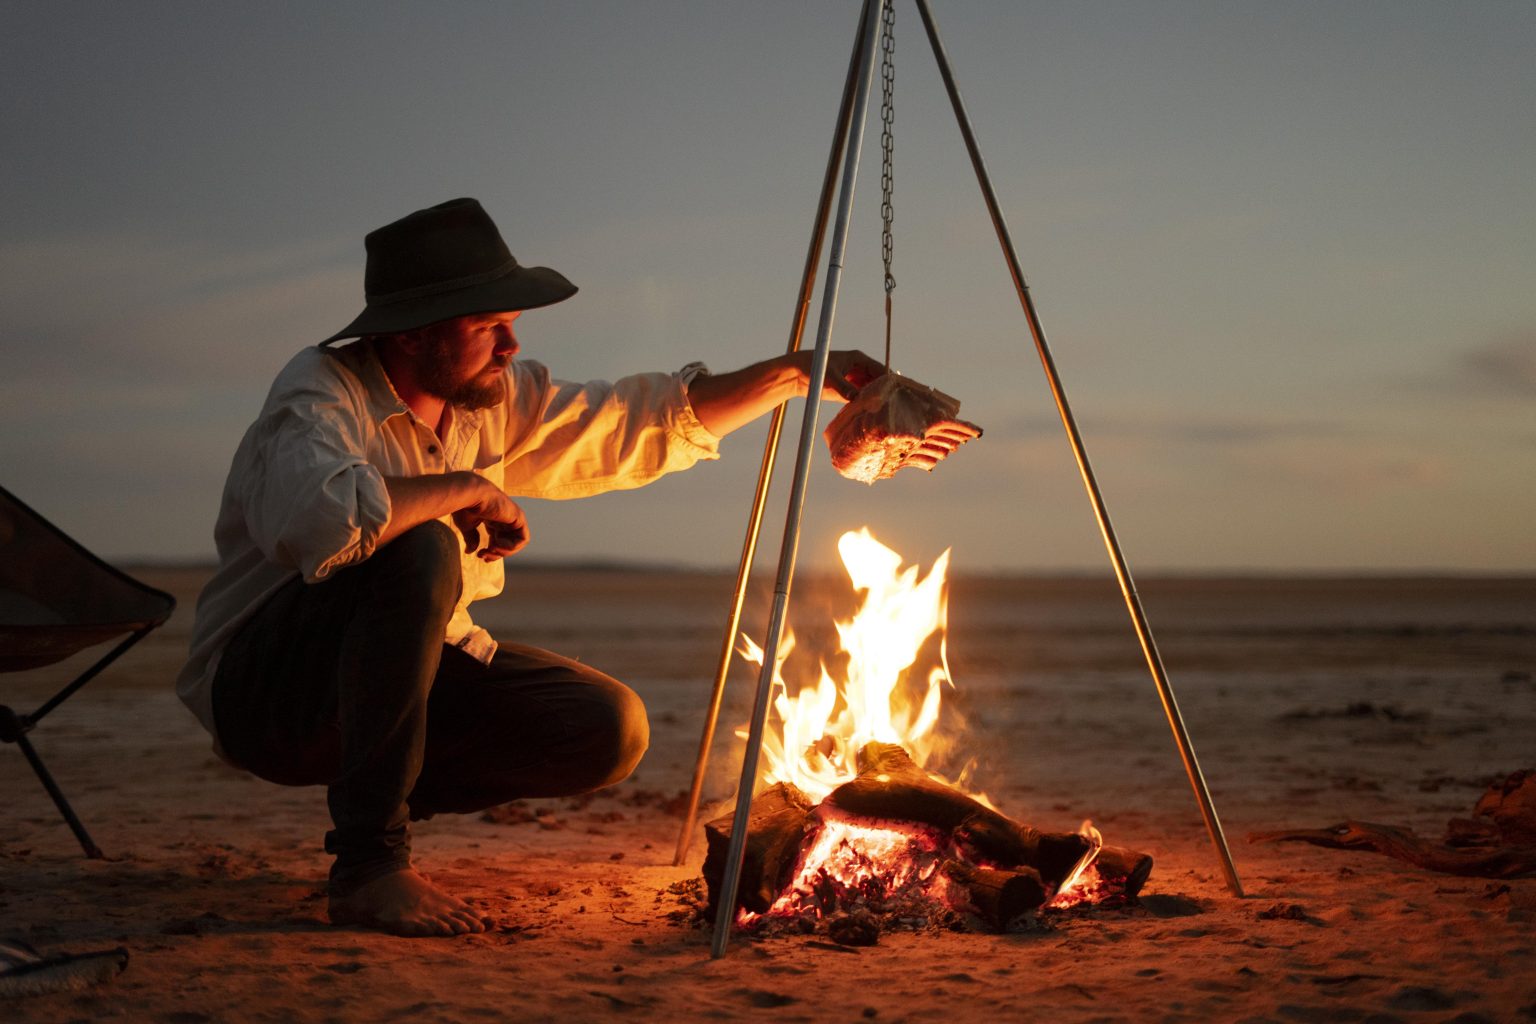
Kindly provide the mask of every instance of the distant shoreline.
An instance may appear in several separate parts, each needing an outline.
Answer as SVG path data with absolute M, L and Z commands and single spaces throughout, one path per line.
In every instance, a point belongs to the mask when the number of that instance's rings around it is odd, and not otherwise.
M 1372 569 L 1298 569 L 1196 570 L 1159 568 L 1137 570 L 1131 569 L 1138 582 L 1208 581 L 1213 582 L 1265 581 L 1421 581 L 1448 580 L 1530 582 L 1536 585 L 1536 568 L 1509 572 L 1431 568 L 1394 570 Z M 529 560 L 517 560 L 514 570 L 519 573 L 592 573 L 622 575 L 660 574 L 698 576 L 735 576 L 736 568 L 731 566 L 699 566 L 682 563 L 596 559 L 586 560 Z M 957 569 L 951 571 L 952 579 L 971 580 L 1088 581 L 1114 578 L 1108 566 L 1102 569 L 1050 570 L 1037 571 L 1011 570 L 992 572 Z M 180 572 L 212 574 L 216 563 L 197 560 L 122 559 L 109 561 L 126 572 Z M 797 578 L 829 577 L 842 575 L 834 570 L 800 570 Z M 753 579 L 774 579 L 775 570 L 771 566 L 754 570 Z

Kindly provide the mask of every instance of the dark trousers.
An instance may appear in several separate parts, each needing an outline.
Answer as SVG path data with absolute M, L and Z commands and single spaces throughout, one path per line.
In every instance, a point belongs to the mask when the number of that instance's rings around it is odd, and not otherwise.
M 451 529 L 433 521 L 406 532 L 365 560 L 313 585 L 297 579 L 276 593 L 230 643 L 221 657 L 212 692 L 219 741 L 230 759 L 260 777 L 286 785 L 326 784 L 333 827 L 324 845 L 336 857 L 331 876 L 333 891 L 353 888 L 409 864 L 409 821 L 444 812 L 470 813 L 517 798 L 571 795 L 618 782 L 633 770 L 648 744 L 648 724 L 641 700 L 623 684 L 577 662 L 531 647 L 503 643 L 489 665 L 442 641 L 460 592 L 459 540 Z

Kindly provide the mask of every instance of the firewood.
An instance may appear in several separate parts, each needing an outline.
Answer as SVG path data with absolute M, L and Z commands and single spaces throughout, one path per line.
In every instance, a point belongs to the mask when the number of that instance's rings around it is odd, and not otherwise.
M 1009 868 L 1031 867 L 1052 887 L 1059 886 L 1092 844 L 1077 833 L 1046 833 L 1018 823 L 926 775 L 899 745 L 871 742 L 858 752 L 859 776 L 834 790 L 823 803 L 852 815 L 925 824 L 955 834 L 977 859 Z
M 1115 846 L 1103 846 L 1093 864 L 1101 879 L 1117 892 L 1128 898 L 1135 898 L 1149 876 L 1153 866 L 1153 859 L 1150 855 Z
M 809 800 L 801 790 L 789 783 L 777 783 L 754 798 L 749 808 L 748 829 L 737 899 L 737 906 L 756 913 L 764 913 L 789 884 L 807 834 L 818 826 Z M 732 830 L 733 815 L 728 814 L 706 824 L 707 853 L 703 871 L 708 887 L 710 916 L 716 914 Z
M 1048 898 L 1047 889 L 1039 873 L 1027 867 L 1010 870 L 983 868 L 952 860 L 943 863 L 943 871 L 965 891 L 972 907 L 989 926 L 1001 932 L 1023 915 L 1042 906 Z

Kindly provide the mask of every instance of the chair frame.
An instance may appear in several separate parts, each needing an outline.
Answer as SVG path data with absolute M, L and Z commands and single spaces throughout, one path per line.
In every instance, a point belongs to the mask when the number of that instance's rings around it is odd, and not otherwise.
M 27 735 L 46 716 L 151 632 L 166 622 L 174 610 L 176 602 L 172 595 L 143 583 L 99 557 L 7 490 L 0 488 L 0 493 L 89 560 L 140 589 L 165 599 L 166 605 L 163 615 L 140 626 L 29 714 L 18 713 L 8 705 L 0 704 L 0 742 L 14 743 L 19 747 L 88 857 L 102 860 L 106 856 L 86 830 Z

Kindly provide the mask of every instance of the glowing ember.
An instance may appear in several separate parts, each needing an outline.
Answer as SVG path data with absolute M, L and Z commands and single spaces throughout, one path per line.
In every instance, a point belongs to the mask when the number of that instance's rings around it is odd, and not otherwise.
M 919 895 L 932 899 L 947 899 L 949 887 L 947 878 L 939 871 L 944 860 L 956 857 L 955 843 L 935 829 L 910 823 L 874 824 L 828 815 L 790 885 L 768 911 L 769 915 L 800 913 L 809 910 L 819 917 L 856 904 L 881 905 Z

